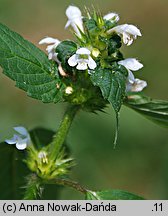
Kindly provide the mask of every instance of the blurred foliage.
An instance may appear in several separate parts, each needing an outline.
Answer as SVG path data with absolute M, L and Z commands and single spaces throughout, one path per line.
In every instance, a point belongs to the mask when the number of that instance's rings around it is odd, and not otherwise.
M 107 108 L 105 113 L 99 113 L 98 115 L 81 112 L 75 120 L 67 140 L 73 154 L 78 164 L 74 169 L 71 177 L 92 190 L 99 190 L 115 188 L 129 191 L 140 195 L 148 199 L 168 199 L 168 170 L 167 166 L 168 160 L 168 141 L 167 130 L 154 124 L 128 108 L 123 107 L 120 114 L 120 128 L 118 145 L 114 151 L 113 146 L 113 141 L 115 125 L 115 119 L 114 114 L 111 108 Z M 121 19 L 120 23 L 130 23 L 135 24 L 142 29 L 143 37 L 139 39 L 130 47 L 124 47 L 125 57 L 137 57 L 144 63 L 145 67 L 136 75 L 140 78 L 148 81 L 148 87 L 145 91 L 146 94 L 154 98 L 168 100 L 167 80 L 168 76 L 167 70 L 168 66 L 167 56 L 168 44 L 167 42 L 168 34 L 167 24 L 168 16 L 167 10 L 168 4 L 167 0 L 134 0 L 114 0 L 96 1 L 86 0 L 85 5 L 90 7 L 93 4 L 95 8 L 99 8 L 104 14 L 114 11 L 120 14 Z M 73 38 L 68 30 L 64 31 L 64 26 L 66 22 L 65 9 L 73 1 L 43 0 L 38 1 L 28 0 L 19 0 L 15 1 L 9 0 L 0 0 L 0 21 L 19 33 L 32 42 L 37 45 L 39 40 L 46 36 L 52 36 L 59 39 Z M 53 105 L 47 104 L 28 98 L 24 92 L 14 87 L 14 83 L 0 73 L 0 115 L 1 123 L 0 125 L 1 141 L 12 135 L 12 127 L 18 125 L 22 125 L 26 126 L 30 129 L 36 126 L 41 126 L 55 130 L 58 126 L 64 110 L 65 105 L 61 104 Z M 81 196 L 67 188 L 62 191 L 61 199 L 73 199 L 82 198 Z M 78 0 L 74 0 L 73 4 L 83 8 L 83 3 Z M 1 172 L 6 170 L 6 166 L 0 166 Z M 0 184 L 0 195 L 4 187 Z M 10 179 L 10 176 L 6 175 L 5 181 Z M 5 156 L 10 157 L 10 154 Z
M 24 191 L 23 188 L 21 189 L 25 183 L 25 178 L 24 178 L 29 172 L 27 168 L 23 162 L 22 161 L 24 157 L 24 152 L 20 152 L 13 146 L 6 145 L 6 143 L 0 143 L 1 154 L 0 161 L 0 168 L 1 172 L 0 179 L 0 186 L 1 188 L 0 199 L 21 199 Z

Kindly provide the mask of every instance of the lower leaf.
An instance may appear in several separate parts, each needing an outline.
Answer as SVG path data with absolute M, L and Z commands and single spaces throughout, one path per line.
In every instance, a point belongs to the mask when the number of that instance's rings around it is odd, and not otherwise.
M 168 127 L 168 101 L 158 100 L 152 99 L 146 96 L 139 94 L 128 95 L 126 102 L 125 100 L 125 105 L 133 109 L 139 113 L 143 115 L 154 122 L 162 126 L 167 127 Z
M 88 191 L 86 195 L 86 200 L 143 200 L 145 199 L 139 196 L 125 191 L 119 190 L 108 190 L 106 191 L 100 191 L 98 192 Z

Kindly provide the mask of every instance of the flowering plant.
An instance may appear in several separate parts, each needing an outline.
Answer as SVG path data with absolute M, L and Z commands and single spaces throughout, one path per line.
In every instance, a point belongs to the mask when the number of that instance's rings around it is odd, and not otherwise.
M 25 189 L 24 199 L 36 199 L 42 195 L 42 190 L 47 184 L 66 185 L 71 187 L 85 194 L 87 199 L 142 199 L 142 198 L 124 191 L 116 190 L 94 192 L 85 188 L 68 178 L 68 173 L 75 164 L 73 159 L 69 155 L 65 141 L 68 132 L 75 115 L 81 110 L 95 113 L 102 110 L 110 103 L 116 114 L 116 135 L 114 141 L 114 147 L 116 146 L 118 133 L 119 111 L 123 104 L 135 110 L 155 122 L 167 126 L 168 124 L 168 101 L 154 100 L 142 94 L 142 90 L 147 86 L 147 82 L 136 78 L 133 73 L 143 68 L 143 64 L 139 62 L 136 58 L 129 58 L 125 59 L 121 49 L 122 45 L 130 46 L 138 37 L 142 36 L 141 32 L 136 26 L 129 24 L 118 25 L 119 19 L 119 15 L 115 13 L 110 13 L 104 16 L 101 15 L 94 10 L 92 14 L 86 9 L 86 16 L 83 16 L 79 8 L 70 5 L 65 12 L 68 18 L 66 28 L 71 26 L 75 38 L 75 42 L 70 40 L 61 41 L 51 37 L 46 37 L 39 42 L 40 45 L 47 45 L 46 49 L 48 56 L 39 49 L 16 33 L 12 31 L 4 25 L 0 23 L 0 64 L 3 69 L 3 73 L 16 82 L 16 86 L 27 92 L 28 96 L 42 101 L 45 103 L 51 103 L 66 102 L 69 104 L 60 126 L 56 133 L 50 132 L 46 130 L 33 130 L 29 132 L 23 127 L 20 126 L 13 129 L 17 132 L 11 139 L 4 140 L 8 144 L 16 144 L 16 148 L 20 150 L 25 150 L 26 154 L 24 161 L 29 169 L 29 172 Z M 45 133 L 45 139 L 42 138 Z M 7 148 L 6 144 L 3 148 Z

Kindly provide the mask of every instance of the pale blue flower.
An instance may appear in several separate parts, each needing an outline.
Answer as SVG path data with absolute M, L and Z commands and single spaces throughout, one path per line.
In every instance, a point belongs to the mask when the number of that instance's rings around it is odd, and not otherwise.
M 15 144 L 17 149 L 22 150 L 23 150 L 31 143 L 31 139 L 29 134 L 27 130 L 24 127 L 20 126 L 18 127 L 14 127 L 14 129 L 17 133 L 18 134 L 14 134 L 14 136 L 10 139 L 5 140 L 6 143 L 9 144 Z

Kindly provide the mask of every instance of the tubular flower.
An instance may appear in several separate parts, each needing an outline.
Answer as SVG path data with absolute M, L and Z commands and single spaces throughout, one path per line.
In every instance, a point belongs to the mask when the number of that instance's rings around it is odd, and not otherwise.
M 134 82 L 131 82 L 127 81 L 126 90 L 128 92 L 139 92 L 143 90 L 147 85 L 147 82 L 143 80 L 138 79 L 134 79 Z
M 127 70 L 136 71 L 142 68 L 143 66 L 144 65 L 140 63 L 137 59 L 133 58 L 127 58 L 127 59 L 119 61 L 118 64 L 123 65 Z
M 49 44 L 46 49 L 46 50 L 48 53 L 48 58 L 49 60 L 53 60 L 57 62 L 58 62 L 57 55 L 57 53 L 55 51 L 56 47 L 60 44 L 60 41 L 57 39 L 51 37 L 47 37 L 43 39 L 39 42 L 40 46 L 42 44 Z
M 119 15 L 116 13 L 109 13 L 103 17 L 105 20 L 113 21 L 118 22 L 120 19 Z
M 147 86 L 147 82 L 142 80 L 138 79 L 135 78 L 133 73 L 132 72 L 132 71 L 136 71 L 142 68 L 143 66 L 144 65 L 139 62 L 139 61 L 134 58 L 127 58 L 129 59 L 122 60 L 117 63 L 125 67 L 128 71 L 128 76 L 126 88 L 126 91 L 130 91 L 137 92 L 141 91 Z
M 137 36 L 142 36 L 141 32 L 140 31 L 136 26 L 127 24 L 122 24 L 124 25 L 119 25 L 107 31 L 108 34 L 115 33 L 116 33 L 120 36 L 122 37 L 123 41 L 123 43 L 127 45 L 128 46 L 132 44 L 134 39 L 137 39 Z
M 84 70 L 88 69 L 88 68 L 92 70 L 93 69 L 95 69 L 97 65 L 96 66 L 96 62 L 92 59 L 90 50 L 89 50 L 86 48 L 81 48 L 76 51 L 76 54 L 72 55 L 68 60 L 68 64 L 72 67 L 73 67 L 77 65 L 76 69 L 77 68 L 79 70 Z
M 74 30 L 78 36 L 81 36 L 79 29 L 83 32 L 84 32 L 82 17 L 82 14 L 79 8 L 75 6 L 69 6 L 66 11 L 66 15 L 68 18 L 68 20 L 65 26 L 65 28 L 69 27 L 71 25 Z
M 6 143 L 9 144 L 16 144 L 16 148 L 20 150 L 24 150 L 31 142 L 31 139 L 29 134 L 27 130 L 23 127 L 19 126 L 20 127 L 14 127 L 14 130 L 19 134 L 14 134 L 14 136 L 10 139 L 5 140 Z

